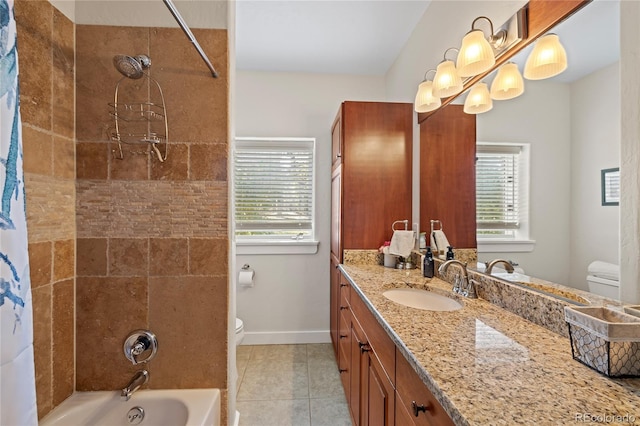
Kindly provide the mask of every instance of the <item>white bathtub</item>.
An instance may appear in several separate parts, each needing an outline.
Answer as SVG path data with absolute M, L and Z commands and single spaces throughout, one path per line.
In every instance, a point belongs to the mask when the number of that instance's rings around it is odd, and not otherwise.
M 129 401 L 122 400 L 119 391 L 77 392 L 72 395 L 39 422 L 40 426 L 83 426 L 129 426 L 133 424 L 138 424 L 142 426 L 220 426 L 220 391 L 216 389 L 179 389 L 177 390 L 142 390 L 134 393 Z M 144 411 L 144 419 L 139 423 L 130 423 L 129 416 L 134 416 L 140 412 L 134 407 L 141 407 Z M 132 409 L 136 410 L 130 413 Z

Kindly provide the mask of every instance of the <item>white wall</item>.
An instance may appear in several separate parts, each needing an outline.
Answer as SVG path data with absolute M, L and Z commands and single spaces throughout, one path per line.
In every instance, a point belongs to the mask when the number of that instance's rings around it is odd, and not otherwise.
M 620 167 L 620 88 L 619 63 L 614 63 L 571 84 L 571 263 L 570 286 L 587 289 L 586 277 L 588 264 L 595 260 L 618 264 L 619 258 L 619 206 L 601 206 L 601 169 Z
M 516 261 L 529 274 L 551 281 L 565 284 L 569 282 L 570 198 L 570 150 L 571 144 L 570 121 L 570 90 L 567 84 L 538 81 L 525 81 L 525 93 L 518 98 L 501 102 L 495 101 L 491 111 L 477 116 L 477 140 L 485 142 L 513 142 L 530 144 L 530 195 L 529 202 L 530 238 L 536 241 L 533 252 L 517 253 L 479 253 L 480 262 L 500 258 Z
M 385 101 L 384 81 L 381 77 L 238 71 L 236 77 L 236 136 L 281 137 L 316 137 L 316 196 L 317 238 L 320 242 L 318 253 L 313 255 L 236 255 L 236 275 L 243 264 L 248 263 L 256 272 L 254 287 L 237 289 L 237 314 L 245 323 L 246 338 L 243 344 L 329 342 L 329 286 L 331 147 L 330 129 L 341 102 L 347 100 Z
M 640 142 L 640 76 L 637 71 L 640 67 L 640 55 L 638 51 L 638 40 L 640 40 L 640 2 L 632 1 L 622 1 L 620 5 L 621 21 L 621 85 L 623 89 L 621 95 L 621 181 L 620 224 L 621 243 L 620 248 L 621 282 L 620 287 L 621 299 L 628 303 L 640 304 Z

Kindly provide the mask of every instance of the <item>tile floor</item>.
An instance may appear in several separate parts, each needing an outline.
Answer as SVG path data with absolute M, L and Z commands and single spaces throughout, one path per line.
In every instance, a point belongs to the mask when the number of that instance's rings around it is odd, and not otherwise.
M 237 349 L 238 382 L 237 409 L 240 413 L 240 426 L 351 426 L 350 417 L 333 350 L 332 344 L 304 344 L 302 345 L 267 345 L 253 346 L 241 345 Z

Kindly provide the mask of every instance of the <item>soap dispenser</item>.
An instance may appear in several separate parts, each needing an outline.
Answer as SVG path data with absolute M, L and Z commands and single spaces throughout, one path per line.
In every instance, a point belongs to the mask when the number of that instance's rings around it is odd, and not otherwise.
M 450 260 L 454 259 L 454 255 L 453 248 L 452 246 L 448 246 L 448 250 L 446 254 L 446 260 Z
M 426 250 L 426 255 L 424 256 L 423 267 L 423 276 L 428 278 L 432 278 L 434 275 L 434 266 L 435 266 L 432 252 L 431 251 L 431 247 L 427 245 Z

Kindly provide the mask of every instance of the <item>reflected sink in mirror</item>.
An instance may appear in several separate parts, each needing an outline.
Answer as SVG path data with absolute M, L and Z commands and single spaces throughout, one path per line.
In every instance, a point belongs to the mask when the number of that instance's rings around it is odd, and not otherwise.
M 504 272 L 491 273 L 492 277 L 498 278 L 546 295 L 558 299 L 574 304 L 585 305 L 589 305 L 591 302 L 585 298 L 566 290 L 551 286 L 533 282 L 530 276 L 522 274 L 516 272 L 512 273 Z
M 410 288 L 400 288 L 384 291 L 383 296 L 392 301 L 399 304 L 417 309 L 435 311 L 452 311 L 461 309 L 464 306 L 459 302 L 451 298 L 430 291 Z

